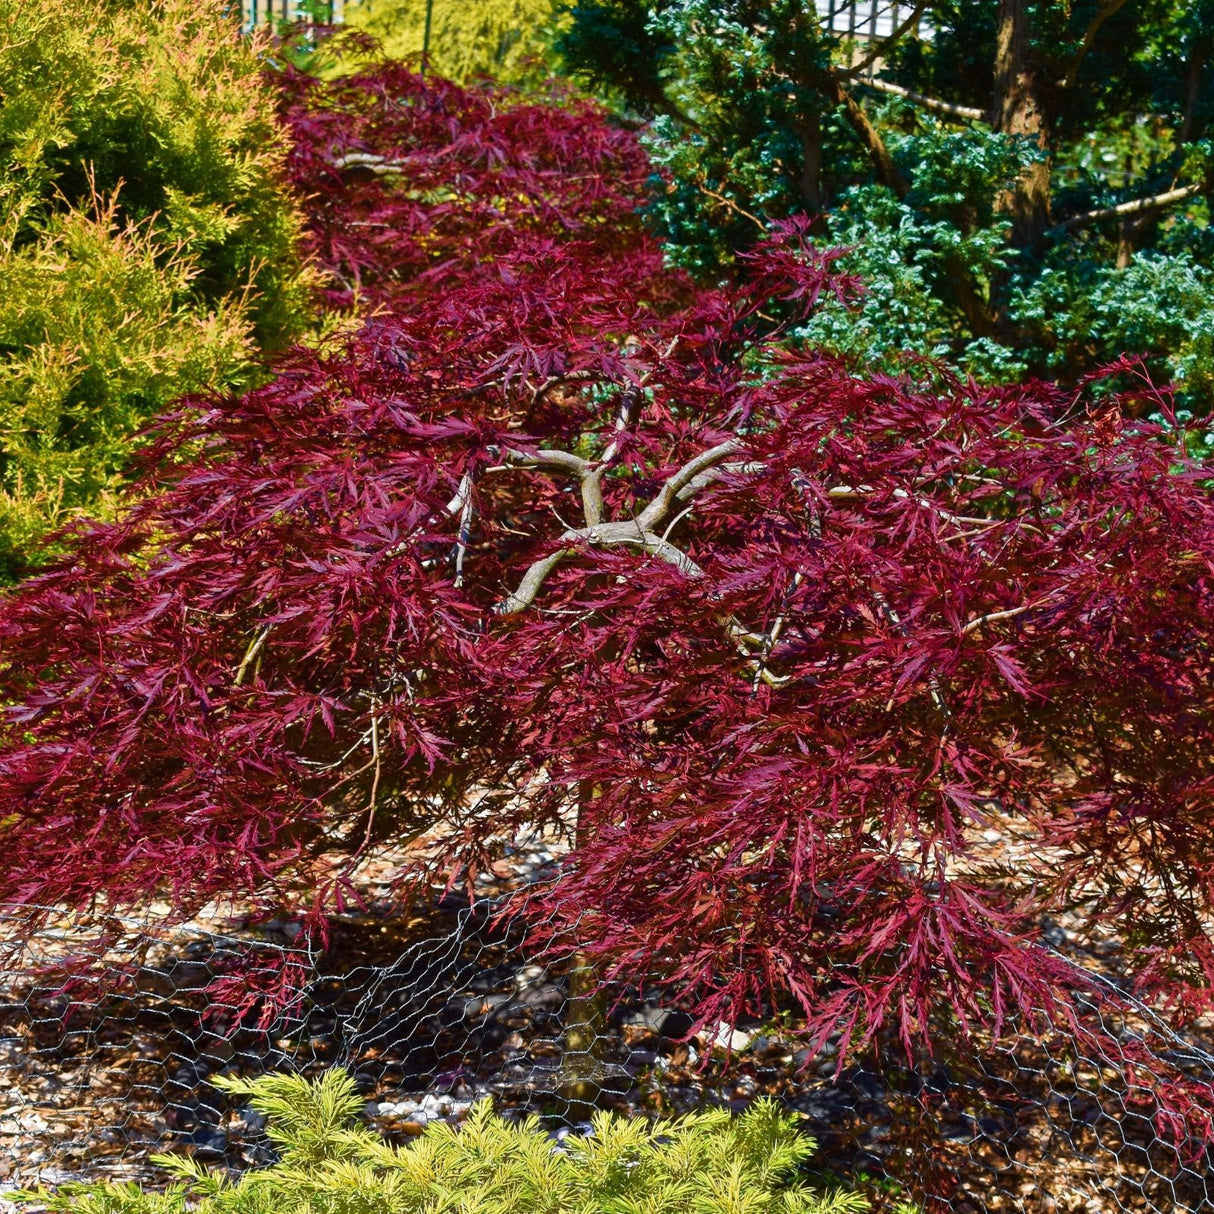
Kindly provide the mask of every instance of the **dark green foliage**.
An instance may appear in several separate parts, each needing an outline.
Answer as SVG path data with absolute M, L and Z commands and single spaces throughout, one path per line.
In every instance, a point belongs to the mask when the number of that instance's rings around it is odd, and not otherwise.
M 891 133 L 890 142 L 902 165 L 911 166 L 914 185 L 904 199 L 877 182 L 841 189 L 829 225 L 829 237 L 850 250 L 841 264 L 860 277 L 867 290 L 856 309 L 831 301 L 800 333 L 811 342 L 858 361 L 890 366 L 900 363 L 906 353 L 955 361 L 965 372 L 999 380 L 1014 378 L 1027 371 L 1025 353 L 993 332 L 974 332 L 956 291 L 961 277 L 989 291 L 1009 271 L 1011 219 L 996 212 L 993 203 L 999 189 L 1008 187 L 1033 154 L 1032 147 L 980 129 L 962 132 L 929 122 L 912 134 Z
M 489 1101 L 475 1107 L 462 1129 L 436 1123 L 402 1149 L 389 1146 L 355 1120 L 363 1104 L 350 1077 L 332 1070 L 314 1082 L 287 1075 L 218 1082 L 227 1092 L 250 1097 L 251 1106 L 270 1117 L 269 1132 L 281 1159 L 271 1168 L 247 1174 L 235 1184 L 185 1157 L 161 1156 L 157 1161 L 178 1179 L 164 1194 L 142 1193 L 135 1184 L 66 1188 L 54 1196 L 27 1194 L 51 1212 L 76 1211 L 80 1214 L 378 1214 L 818 1214 L 851 1214 L 868 1208 L 864 1198 L 844 1190 L 820 1196 L 795 1177 L 798 1169 L 814 1151 L 814 1144 L 772 1100 L 760 1100 L 738 1118 L 720 1109 L 657 1125 L 598 1112 L 591 1137 L 570 1137 L 559 1149 L 534 1117 L 512 1122 L 494 1115 Z
M 644 0 L 582 0 L 567 7 L 571 19 L 561 29 L 555 44 L 557 52 L 572 69 L 601 91 L 638 106 L 645 112 L 670 112 L 672 105 L 661 85 L 675 47 L 662 29 L 653 27 L 650 20 L 651 8 Z
M 10 0 L 3 7 L 9 37 L 0 49 L 0 270 L 5 286 L 0 312 L 0 572 L 11 578 L 35 559 L 31 547 L 41 534 L 82 508 L 105 511 L 105 498 L 118 486 L 133 432 L 183 394 L 246 384 L 257 349 L 279 347 L 301 332 L 309 317 L 312 278 L 295 251 L 300 217 L 284 186 L 283 139 L 257 56 L 217 7 L 179 0 L 155 4 L 107 4 L 97 0 Z
M 921 7 L 935 34 L 924 40 L 909 31 L 879 51 L 875 87 L 856 67 L 878 49 L 827 33 L 811 5 L 779 0 L 665 0 L 653 7 L 628 0 L 583 0 L 569 9 L 571 24 L 558 45 L 571 71 L 643 115 L 658 113 L 647 138 L 666 176 L 651 211 L 679 263 L 714 278 L 757 242 L 769 222 L 800 212 L 818 215 L 818 240 L 849 246 L 843 266 L 865 279 L 870 297 L 856 312 L 828 305 L 802 336 L 859 364 L 889 368 L 908 351 L 949 360 L 966 372 L 998 381 L 1043 376 L 1069 384 L 1124 352 L 1144 355 L 1153 374 L 1178 381 L 1183 406 L 1204 415 L 1214 403 L 1214 311 L 1210 292 L 1209 189 L 1214 111 L 1214 4 L 1174 1 L 932 0 Z M 1109 213 L 1119 204 L 1147 200 L 1134 213 Z M 1000 59 L 998 29 L 1015 38 Z M 916 97 L 892 96 L 885 85 L 912 91 Z

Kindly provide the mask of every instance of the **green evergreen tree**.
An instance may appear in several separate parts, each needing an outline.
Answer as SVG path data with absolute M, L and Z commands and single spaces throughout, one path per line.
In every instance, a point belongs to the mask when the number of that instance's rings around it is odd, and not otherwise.
M 967 372 L 1005 381 L 1036 374 L 1069 383 L 1124 351 L 1145 355 L 1155 376 L 1176 379 L 1188 408 L 1205 416 L 1214 404 L 1214 241 L 1209 226 L 1214 158 L 1214 3 L 1171 0 L 925 0 L 903 5 L 901 26 L 881 42 L 850 41 L 825 29 L 814 5 L 795 0 L 578 0 L 557 43 L 571 71 L 642 116 L 654 116 L 648 140 L 667 178 L 652 210 L 682 263 L 710 277 L 753 243 L 771 221 L 802 211 L 819 216 L 819 240 L 851 249 L 842 267 L 863 276 L 869 295 L 857 311 L 829 303 L 803 333 L 804 338 L 869 366 L 900 365 L 904 351 L 952 360 Z

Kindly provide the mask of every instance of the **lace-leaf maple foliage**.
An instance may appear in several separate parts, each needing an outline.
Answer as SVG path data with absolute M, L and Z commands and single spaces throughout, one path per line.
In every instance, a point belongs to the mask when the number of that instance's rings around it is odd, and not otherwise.
M 1214 510 L 1201 470 L 1187 466 L 1166 434 L 1110 404 L 1050 390 L 862 379 L 779 338 L 827 292 L 854 293 L 793 225 L 754 255 L 745 284 L 703 291 L 670 270 L 636 218 L 649 168 L 632 138 L 590 107 L 471 92 L 389 66 L 335 84 L 290 77 L 285 105 L 298 142 L 292 171 L 310 199 L 313 252 L 334 272 L 334 303 L 373 305 L 378 314 L 327 350 L 295 352 L 264 387 L 167 420 L 145 493 L 118 522 L 84 532 L 60 567 L 11 593 L 0 612 L 1 687 L 9 710 L 0 753 L 0 894 L 10 902 L 115 907 L 163 890 L 183 917 L 216 896 L 322 913 L 349 899 L 352 870 L 379 847 L 403 857 L 400 889 L 434 870 L 471 877 L 521 827 L 555 823 L 575 841 L 560 881 L 535 893 L 536 909 L 617 974 L 671 981 L 708 1018 L 792 997 L 815 1030 L 864 1035 L 891 1024 L 912 1040 L 937 1008 L 989 1025 L 1023 1007 L 1065 1007 L 1075 976 L 1040 941 L 1042 918 L 1065 908 L 1127 936 L 1135 978 L 1204 1008 L 1210 979 L 1211 609 Z M 1013 864 L 980 846 L 992 821 L 1021 840 Z

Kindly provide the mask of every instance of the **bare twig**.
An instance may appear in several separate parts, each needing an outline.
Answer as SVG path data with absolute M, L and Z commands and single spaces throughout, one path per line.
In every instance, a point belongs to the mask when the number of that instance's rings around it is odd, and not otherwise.
M 933 671 L 929 671 L 927 681 L 929 697 L 944 723 L 945 732 L 953 715 L 944 696 L 938 675 Z M 897 630 L 904 637 L 908 635 L 908 629 L 901 618 L 879 590 L 872 590 L 872 596 L 882 614 Z M 892 711 L 894 704 L 894 698 L 892 694 L 884 707 L 887 713 Z
M 1013 618 L 1023 614 L 1041 605 L 1044 599 L 1034 603 L 1024 604 L 1015 608 L 989 613 L 968 622 L 961 631 L 961 637 L 969 635 L 986 624 Z
M 374 771 L 369 798 L 367 821 L 363 839 L 355 855 L 356 857 L 364 851 L 370 842 L 377 804 L 377 795 L 381 772 L 381 761 L 378 730 L 378 700 L 373 697 L 370 733 Z
M 463 498 L 456 549 L 454 587 L 462 588 L 464 563 L 468 544 L 470 539 L 471 526 L 474 508 L 473 497 L 473 479 L 471 473 L 465 473 L 461 481 L 458 493 Z
M 1080 48 L 1073 59 L 1063 79 L 1059 81 L 1059 87 L 1065 89 L 1073 87 L 1076 82 L 1079 70 L 1100 29 L 1108 18 L 1115 15 L 1129 0 L 1104 0 L 1088 25 Z
M 662 540 L 667 540 L 678 524 L 684 518 L 691 513 L 694 508 L 695 503 L 693 502 L 671 518 L 661 536 Z
M 737 214 L 755 224 L 763 234 L 767 232 L 767 225 L 760 219 L 726 196 L 705 186 L 700 183 L 696 183 L 700 192 L 724 205 Z
M 757 662 L 752 689 L 752 694 L 757 691 L 759 681 L 763 681 L 769 658 L 785 627 L 788 607 L 794 593 L 804 582 L 804 573 L 797 569 L 789 586 L 784 593 L 780 611 L 768 633 L 763 636 L 761 650 Z

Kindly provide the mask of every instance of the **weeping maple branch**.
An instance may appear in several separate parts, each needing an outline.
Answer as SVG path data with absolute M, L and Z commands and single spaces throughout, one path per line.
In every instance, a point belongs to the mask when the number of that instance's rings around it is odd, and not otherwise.
M 580 547 L 609 547 L 618 546 L 635 547 L 673 565 L 690 578 L 703 577 L 703 570 L 677 546 L 650 531 L 643 530 L 636 522 L 626 521 L 568 530 L 560 538 L 560 543 L 567 546 L 532 563 L 515 591 L 498 604 L 496 612 L 501 615 L 513 615 L 525 610 L 534 603 L 547 577 L 563 559 L 578 552 Z
M 672 473 L 646 507 L 632 521 L 601 523 L 603 505 L 598 479 L 602 466 L 560 449 L 545 449 L 534 452 L 492 450 L 505 461 L 502 466 L 560 471 L 576 476 L 584 486 L 592 482 L 598 495 L 592 504 L 585 504 L 586 527 L 567 529 L 560 538 L 561 548 L 533 562 L 516 589 L 497 605 L 496 612 L 505 615 L 517 614 L 533 604 L 549 574 L 567 557 L 586 547 L 631 546 L 658 556 L 691 577 L 703 576 L 700 567 L 666 537 L 655 532 L 676 504 L 690 502 L 704 489 L 730 474 L 760 474 L 766 466 L 758 461 L 729 463 L 729 458 L 742 450 L 741 439 L 731 438 L 701 452 Z M 899 487 L 892 490 L 893 499 L 911 502 L 934 513 L 940 519 L 963 528 L 996 526 L 999 521 L 958 514 L 929 499 Z M 871 484 L 833 486 L 825 490 L 825 499 L 832 501 L 857 501 L 872 497 L 876 490 Z M 964 628 L 965 636 L 984 623 L 1020 614 L 1025 608 L 983 617 Z M 757 643 L 769 653 L 784 626 L 781 621 L 774 636 L 759 636 Z M 750 638 L 734 629 L 734 637 Z
M 637 523 L 644 530 L 652 529 L 661 523 L 679 498 L 680 491 L 691 484 L 702 473 L 726 460 L 741 449 L 741 440 L 731 438 L 703 452 L 686 463 L 672 475 L 638 517 Z
M 349 173 L 353 176 L 380 177 L 391 177 L 400 176 L 404 170 L 404 166 L 401 162 L 392 160 L 382 155 L 362 152 L 350 152 L 334 158 L 331 162 L 333 168 Z
M 235 687 L 240 687 L 243 683 L 251 664 L 258 658 L 272 628 L 273 624 L 266 624 L 258 633 L 247 649 L 232 682 Z
M 460 514 L 455 560 L 455 569 L 454 584 L 457 588 L 463 585 L 464 577 L 464 565 L 470 538 L 474 509 L 473 488 L 473 477 L 468 473 L 462 478 L 459 493 L 463 502 Z

